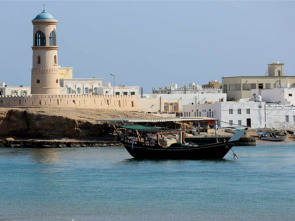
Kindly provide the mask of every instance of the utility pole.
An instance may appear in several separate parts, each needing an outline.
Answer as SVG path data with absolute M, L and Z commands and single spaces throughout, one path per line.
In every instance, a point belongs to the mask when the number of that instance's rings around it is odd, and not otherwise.
M 112 77 L 113 75 L 113 95 L 115 95 L 115 75 L 111 73 L 110 74 Z

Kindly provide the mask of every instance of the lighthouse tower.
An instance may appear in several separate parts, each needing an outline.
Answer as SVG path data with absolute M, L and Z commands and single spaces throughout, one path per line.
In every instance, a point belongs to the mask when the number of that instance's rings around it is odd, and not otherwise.
M 56 35 L 56 27 L 57 21 L 51 14 L 47 13 L 44 9 L 41 13 L 36 16 L 32 21 L 34 27 L 33 34 L 33 60 L 31 76 L 31 94 L 43 94 L 56 95 L 60 94 L 59 73 L 58 58 L 57 51 L 58 51 Z

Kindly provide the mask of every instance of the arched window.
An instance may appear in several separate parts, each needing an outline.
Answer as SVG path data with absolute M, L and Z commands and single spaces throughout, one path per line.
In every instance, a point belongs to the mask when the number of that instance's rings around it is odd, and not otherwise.
M 72 88 L 70 87 L 67 88 L 67 93 L 70 94 L 72 94 Z
M 58 83 L 58 79 L 56 79 L 56 83 Z
M 84 94 L 89 94 L 89 89 L 90 88 L 86 87 L 84 89 Z
M 38 54 L 37 60 L 37 64 L 41 64 L 41 58 Z
M 81 94 L 81 88 L 79 86 L 77 89 L 77 94 Z
M 57 65 L 57 56 L 55 54 L 54 59 L 54 64 Z
M 40 81 L 41 80 L 37 79 L 36 83 L 40 83 Z
M 282 71 L 278 70 L 278 76 L 281 76 L 281 72 Z
M 45 46 L 46 44 L 45 34 L 43 32 L 39 31 L 37 31 L 35 35 L 35 46 Z
M 56 46 L 56 36 L 55 31 L 52 31 L 49 36 L 49 46 Z

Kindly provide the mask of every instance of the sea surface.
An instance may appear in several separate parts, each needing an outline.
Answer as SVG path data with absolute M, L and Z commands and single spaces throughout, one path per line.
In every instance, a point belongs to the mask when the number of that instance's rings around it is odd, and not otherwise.
M 32 221 L 38 220 L 47 221 L 114 220 L 180 220 L 268 220 L 295 220 L 295 142 L 288 143 L 258 143 L 256 147 L 237 147 L 233 148 L 239 159 L 234 159 L 232 152 L 228 153 L 224 160 L 215 161 L 193 160 L 135 160 L 121 147 L 74 148 L 56 149 L 16 149 L 0 148 L 0 221 L 21 221 L 25 220 Z

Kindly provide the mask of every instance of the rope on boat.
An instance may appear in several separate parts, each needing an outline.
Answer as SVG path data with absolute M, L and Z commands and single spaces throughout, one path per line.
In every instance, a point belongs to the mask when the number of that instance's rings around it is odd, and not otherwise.
M 239 159 L 239 158 L 235 152 L 234 153 L 233 149 L 231 149 L 233 153 L 233 158 L 235 159 Z

